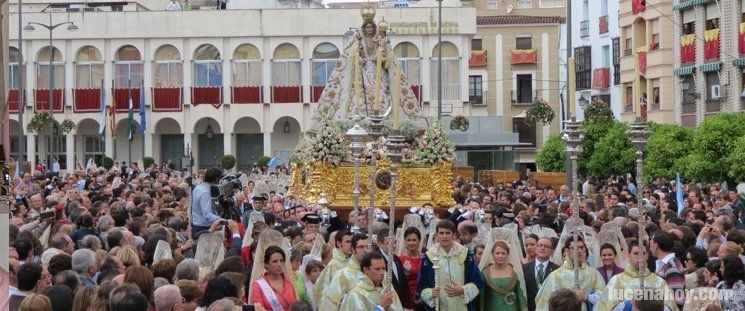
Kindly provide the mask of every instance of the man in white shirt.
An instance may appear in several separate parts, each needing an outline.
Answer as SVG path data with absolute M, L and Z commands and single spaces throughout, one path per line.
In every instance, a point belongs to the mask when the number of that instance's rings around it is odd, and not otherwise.
M 59 176 L 59 173 L 61 169 L 60 166 L 59 161 L 57 156 L 54 156 L 53 158 L 52 169 L 52 173 L 57 176 Z

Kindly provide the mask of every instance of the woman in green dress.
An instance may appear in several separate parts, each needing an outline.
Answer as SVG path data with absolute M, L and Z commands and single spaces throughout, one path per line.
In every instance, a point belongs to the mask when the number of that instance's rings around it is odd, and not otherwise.
M 527 310 L 527 302 L 518 276 L 509 260 L 510 249 L 506 242 L 499 240 L 496 241 L 491 249 L 491 255 L 493 262 L 482 269 L 482 273 L 487 285 L 482 292 L 480 308 L 483 311 L 489 310 L 512 311 L 523 311 Z

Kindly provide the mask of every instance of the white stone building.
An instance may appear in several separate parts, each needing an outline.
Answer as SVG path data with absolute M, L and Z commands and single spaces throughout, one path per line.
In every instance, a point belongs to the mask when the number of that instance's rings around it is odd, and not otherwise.
M 54 118 L 59 122 L 69 118 L 76 126 L 67 134 L 58 132 L 51 149 L 51 129 L 23 136 L 28 161 L 51 160 L 53 148 L 64 169 L 103 153 L 122 161 L 140 161 L 143 156 L 152 156 L 156 161 L 179 160 L 191 148 L 197 168 L 216 165 L 224 153 L 236 155 L 238 168 L 246 168 L 264 154 L 287 159 L 310 122 L 319 95 L 345 42 L 344 31 L 362 24 L 358 9 L 299 9 L 148 11 L 147 7 L 166 7 L 158 1 L 157 5 L 129 3 L 117 11 L 102 5 L 93 12 L 40 12 L 50 4 L 48 0 L 24 7 L 23 22 L 52 23 L 71 21 L 79 28 L 74 33 L 61 26 L 53 31 L 54 103 Z M 437 107 L 431 99 L 437 94 L 432 72 L 436 62 L 437 41 L 436 8 L 386 8 L 377 10 L 376 22 L 384 16 L 398 35 L 391 37 L 397 56 L 408 65 L 405 73 L 418 92 L 426 112 L 433 116 Z M 457 113 L 468 99 L 468 61 L 471 39 L 476 31 L 475 8 L 448 8 L 443 10 L 444 31 L 443 38 L 443 60 L 449 69 L 446 82 L 456 85 L 442 99 Z M 23 88 L 26 95 L 24 123 L 28 122 L 36 110 L 49 106 L 49 32 L 40 26 L 33 31 L 23 31 Z M 18 22 L 17 5 L 11 4 L 10 33 L 9 95 L 11 110 L 11 147 L 14 157 L 18 152 L 18 87 L 19 83 Z M 128 100 L 132 97 L 138 129 L 141 121 L 138 111 L 141 90 L 144 94 L 146 127 L 143 135 L 138 130 L 130 145 L 127 133 Z M 115 140 L 107 124 L 104 136 L 99 134 L 101 89 L 107 103 L 117 100 Z

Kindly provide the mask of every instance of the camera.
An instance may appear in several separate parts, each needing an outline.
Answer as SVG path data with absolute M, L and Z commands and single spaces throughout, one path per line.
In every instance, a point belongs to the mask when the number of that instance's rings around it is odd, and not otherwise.
M 210 187 L 211 195 L 216 205 L 216 210 L 222 218 L 232 220 L 239 221 L 241 217 L 235 208 L 234 209 L 235 203 L 233 196 L 234 192 L 242 190 L 242 183 L 240 180 L 240 173 L 230 174 L 224 176 L 218 180 L 217 185 Z

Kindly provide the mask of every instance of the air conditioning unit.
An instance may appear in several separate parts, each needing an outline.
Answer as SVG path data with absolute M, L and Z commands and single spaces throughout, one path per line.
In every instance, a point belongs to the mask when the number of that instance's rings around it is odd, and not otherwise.
M 722 97 L 722 93 L 721 86 L 719 85 L 712 85 L 710 88 L 710 92 L 712 100 L 713 99 L 719 99 Z

